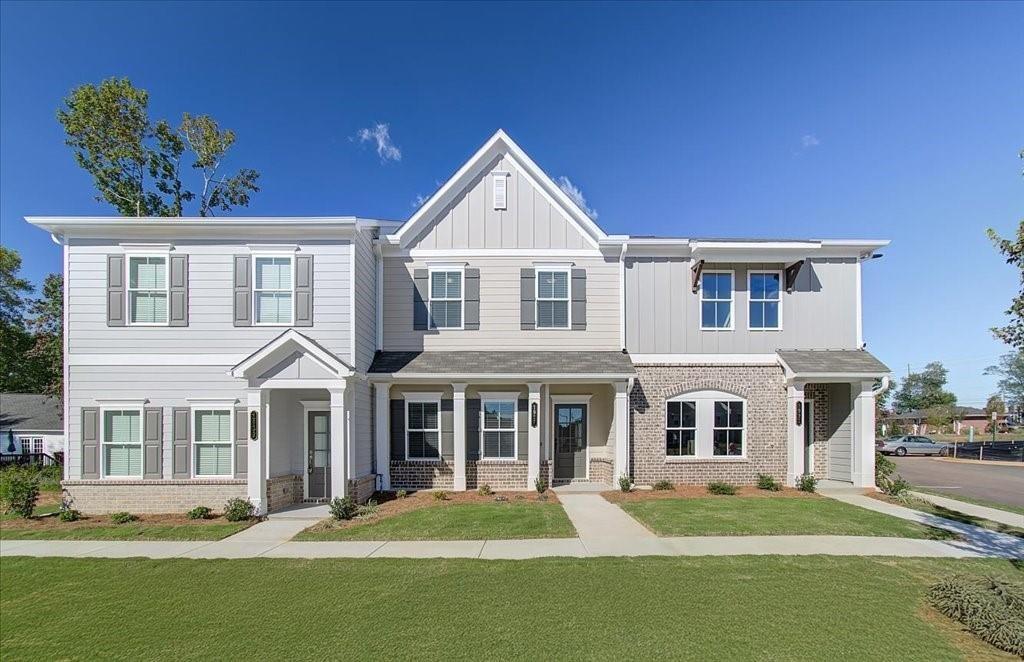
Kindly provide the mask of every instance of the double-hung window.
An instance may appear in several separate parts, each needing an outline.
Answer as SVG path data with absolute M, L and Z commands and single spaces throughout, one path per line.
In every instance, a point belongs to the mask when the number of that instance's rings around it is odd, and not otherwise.
M 516 394 L 507 396 L 484 396 L 481 400 L 482 422 L 481 432 L 482 440 L 482 458 L 487 459 L 514 459 L 516 455 L 517 424 L 516 420 L 517 400 Z
M 777 330 L 781 328 L 780 311 L 781 296 L 780 291 L 781 275 L 777 272 L 749 272 L 749 328 L 756 330 Z
M 666 401 L 665 436 L 665 454 L 667 459 L 680 458 L 695 458 L 704 459 L 745 457 L 746 411 L 746 401 L 729 393 L 718 391 L 701 391 L 687 393 Z
M 102 420 L 103 476 L 108 477 L 129 477 L 142 478 L 142 423 L 141 410 L 123 409 L 121 410 L 104 410 Z
M 733 273 L 726 271 L 704 271 L 701 275 L 701 328 L 707 330 L 733 330 Z
M 536 328 L 570 329 L 570 297 L 569 286 L 570 278 L 568 269 L 537 269 L 536 274 Z
M 696 456 L 696 450 L 697 410 L 695 401 L 670 401 L 666 403 L 667 407 L 666 438 L 666 456 Z
M 430 286 L 429 299 L 430 327 L 438 329 L 461 329 L 463 325 L 463 270 L 438 270 L 430 270 Z
M 436 460 L 440 458 L 440 399 L 412 399 L 406 398 L 406 457 L 410 460 Z
M 294 265 L 292 256 L 255 256 L 254 261 L 254 286 L 253 291 L 254 299 L 255 323 L 270 325 L 289 325 L 293 323 L 294 277 Z
M 231 411 L 216 409 L 197 409 L 193 411 L 194 423 L 194 456 L 195 476 L 200 477 L 224 477 L 233 475 L 232 462 L 233 449 Z
M 714 401 L 713 438 L 713 456 L 742 456 L 744 441 L 744 403 L 740 401 Z
M 128 293 L 129 323 L 133 325 L 164 325 L 168 323 L 168 290 L 167 257 L 151 255 L 128 255 Z

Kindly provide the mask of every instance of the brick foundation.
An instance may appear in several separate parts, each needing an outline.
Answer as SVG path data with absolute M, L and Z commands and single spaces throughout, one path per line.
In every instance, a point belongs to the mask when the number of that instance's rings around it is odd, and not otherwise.
M 607 458 L 591 458 L 589 462 L 589 482 L 612 484 L 614 469 L 612 460 Z
M 519 460 L 510 461 L 466 461 L 466 476 L 467 490 L 474 490 L 485 483 L 493 490 L 523 490 L 534 489 L 534 485 L 528 484 L 528 462 Z M 427 489 L 454 489 L 454 465 L 446 461 L 438 462 L 422 462 L 392 461 L 390 464 L 392 489 L 422 490 Z M 547 476 L 547 463 L 541 463 L 540 476 Z
M 376 478 L 376 474 L 368 474 L 363 476 L 349 481 L 349 492 L 357 502 L 364 503 L 373 496 L 377 487 Z
M 267 479 L 267 512 L 274 512 L 302 502 L 304 495 L 303 477 L 299 475 L 286 475 Z
M 62 485 L 72 501 L 72 507 L 86 514 L 105 514 L 124 511 L 137 514 L 160 514 L 183 513 L 199 505 L 206 506 L 219 513 L 230 498 L 247 496 L 246 480 L 225 479 L 201 481 L 185 480 L 140 480 L 128 481 L 80 480 L 64 481 Z

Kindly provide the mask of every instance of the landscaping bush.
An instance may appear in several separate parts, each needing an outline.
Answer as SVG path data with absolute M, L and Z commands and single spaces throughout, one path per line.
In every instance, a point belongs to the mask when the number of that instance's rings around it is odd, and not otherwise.
M 663 491 L 669 491 L 674 489 L 674 484 L 668 480 L 663 479 L 655 482 L 652 486 L 654 490 Z
M 542 493 L 546 491 L 547 487 L 547 484 L 544 478 L 538 476 L 535 480 L 535 488 L 538 493 Z
M 63 466 L 57 464 L 53 464 L 40 468 L 37 475 L 38 475 L 40 490 L 45 491 L 58 491 L 60 488 L 60 483 L 62 479 Z
M 77 521 L 81 519 L 81 515 L 80 511 L 73 509 L 67 508 L 69 509 L 63 509 L 59 512 L 58 517 L 61 522 L 72 522 Z
M 618 481 L 619 487 L 622 492 L 630 492 L 632 488 L 632 482 L 629 476 L 623 474 Z
M 804 474 L 797 478 L 797 487 L 800 491 L 809 492 L 816 492 L 817 478 L 810 474 Z
M 379 507 L 377 500 L 370 499 L 364 504 L 357 507 L 357 516 L 361 518 L 367 518 L 373 516 L 377 511 Z
M 401 499 L 405 499 L 408 495 L 407 490 L 403 489 L 399 489 L 396 493 L 396 498 Z
M 188 511 L 187 515 L 188 519 L 193 520 L 207 519 L 211 514 L 211 509 L 205 506 L 200 505 Z
M 782 487 L 781 483 L 769 475 L 759 474 L 757 477 L 757 486 L 759 489 L 771 491 L 780 491 Z
M 343 497 L 334 497 L 329 504 L 329 510 L 332 518 L 338 521 L 345 520 L 349 520 L 356 516 L 358 512 L 358 505 L 350 495 Z
M 929 601 L 942 613 L 958 621 L 979 638 L 998 648 L 1024 658 L 1024 584 L 991 577 L 978 577 L 966 575 L 952 575 L 938 582 L 929 591 Z
M 912 485 L 899 474 L 895 474 L 892 478 L 887 479 L 885 483 L 878 485 L 885 494 L 896 497 L 900 497 L 906 495 L 912 489 Z
M 449 499 L 449 492 L 442 490 L 438 490 L 431 493 L 435 501 L 444 501 Z
M 884 455 L 876 451 L 875 456 L 875 472 L 876 484 L 879 485 L 888 479 L 896 470 L 896 466 L 894 462 Z
M 726 482 L 718 481 L 714 481 L 707 484 L 707 491 L 712 494 L 719 495 L 734 495 L 738 492 L 737 487 Z
M 493 492 L 492 491 L 489 485 L 485 483 L 485 484 L 479 486 L 478 491 L 479 494 L 484 496 L 489 495 Z
M 113 523 L 118 524 L 124 524 L 132 522 L 138 520 L 137 516 L 127 512 L 117 512 L 110 515 L 110 519 Z
M 4 512 L 13 513 L 23 518 L 31 518 L 39 495 L 39 487 L 38 474 L 33 468 L 26 467 L 11 466 L 0 472 L 0 506 Z
M 224 513 L 224 517 L 229 521 L 234 522 L 247 521 L 253 519 L 255 512 L 255 506 L 246 498 L 238 498 L 237 497 L 228 500 L 225 506 Z

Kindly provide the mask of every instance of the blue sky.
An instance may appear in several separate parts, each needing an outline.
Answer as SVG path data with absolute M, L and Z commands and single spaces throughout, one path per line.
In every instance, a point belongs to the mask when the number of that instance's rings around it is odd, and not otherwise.
M 1009 234 L 1023 215 L 1024 182 L 1017 153 L 1024 145 L 1024 4 L 564 4 L 349 5 L 345 4 L 2 3 L 0 12 L 0 240 L 25 256 L 25 275 L 36 281 L 61 267 L 58 247 L 21 220 L 24 215 L 110 213 L 106 205 L 94 202 L 90 179 L 74 163 L 53 113 L 72 86 L 123 75 L 151 93 L 151 115 L 177 120 L 182 111 L 211 114 L 240 136 L 229 165 L 260 169 L 263 188 L 246 212 L 255 215 L 354 215 L 407 219 L 418 196 L 427 196 L 498 127 L 504 128 L 551 176 L 571 179 L 609 233 L 893 239 L 884 257 L 864 268 L 864 329 L 869 348 L 900 374 L 936 359 L 946 363 L 961 404 L 981 404 L 995 383 L 980 372 L 1005 349 L 986 330 L 999 322 L 1016 288 L 1016 275 L 995 255 L 983 231 L 990 226 Z M 379 157 L 375 139 L 359 141 L 360 130 L 384 123 L 401 159 Z

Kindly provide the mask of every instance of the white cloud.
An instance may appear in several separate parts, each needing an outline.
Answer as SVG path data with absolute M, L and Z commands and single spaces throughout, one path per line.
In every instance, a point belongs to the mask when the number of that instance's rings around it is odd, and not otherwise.
M 429 198 L 429 196 L 424 196 L 420 194 L 417 194 L 414 200 L 410 203 L 412 208 L 417 209 L 423 205 Z
M 801 138 L 801 145 L 804 150 L 819 146 L 821 144 L 819 140 L 816 135 L 812 134 L 804 134 Z
M 568 177 L 560 176 L 558 179 L 558 184 L 561 190 L 567 195 L 592 219 L 597 219 L 598 215 L 597 211 L 589 207 L 585 197 L 582 192 Z
M 389 133 L 389 124 L 385 123 L 375 123 L 373 127 L 360 129 L 357 133 L 355 137 L 361 144 L 373 141 L 376 145 L 376 151 L 382 162 L 393 161 L 400 161 L 402 156 L 400 148 L 393 143 Z

